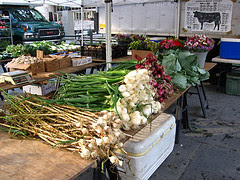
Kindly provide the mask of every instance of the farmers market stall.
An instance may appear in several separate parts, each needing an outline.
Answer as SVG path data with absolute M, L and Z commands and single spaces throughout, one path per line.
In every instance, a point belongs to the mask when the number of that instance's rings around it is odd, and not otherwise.
M 102 50 L 101 47 L 79 47 L 63 44 L 63 47 L 57 47 L 47 42 L 28 46 L 11 46 L 6 49 L 16 56 L 11 62 L 6 65 L 11 71 L 18 70 L 26 70 L 33 77 L 32 81 L 27 83 L 21 81 L 15 85 L 3 86 L 2 91 L 5 98 L 0 124 L 3 131 L 7 131 L 13 136 L 19 136 L 33 138 L 38 137 L 53 147 L 60 147 L 79 154 L 84 159 L 95 159 L 98 163 L 97 171 L 99 176 L 105 176 L 100 172 L 107 170 L 110 175 L 117 178 L 119 168 L 126 173 L 122 174 L 120 170 L 120 176 L 127 179 L 133 176 L 128 165 L 132 168 L 137 177 L 149 178 L 156 169 L 172 151 L 175 143 L 179 143 L 181 124 L 185 128 L 191 128 L 188 122 L 187 95 L 189 89 L 193 86 L 197 87 L 201 103 L 200 83 L 209 77 L 208 71 L 216 65 L 212 63 L 205 63 L 206 69 L 201 68 L 196 54 L 189 52 L 195 50 L 195 46 L 191 46 L 193 41 L 201 41 L 200 47 L 202 51 L 209 51 L 213 46 L 214 41 L 205 36 L 194 36 L 188 39 L 184 45 L 182 41 L 174 38 L 169 38 L 158 43 L 150 41 L 147 37 L 135 35 L 130 45 L 131 50 L 151 50 L 141 57 L 138 51 L 134 52 L 131 57 L 126 57 L 115 59 L 113 63 L 117 65 L 104 71 L 90 72 L 90 74 L 83 74 L 75 73 L 90 67 L 98 67 L 103 65 L 98 63 L 89 63 L 88 58 L 80 56 L 74 52 L 53 52 L 63 48 L 69 49 L 76 48 L 82 55 L 86 54 L 97 57 Z M 39 83 L 58 76 L 57 81 L 59 86 L 54 93 L 46 98 L 41 96 L 47 94 L 31 95 L 37 93 L 26 89 L 26 84 Z M 27 94 L 11 95 L 3 91 L 21 86 Z M 170 105 L 175 105 L 176 117 L 163 113 Z M 5 81 L 9 81 L 7 75 L 3 73 L 2 77 Z M 147 157 L 153 156 L 152 161 L 147 162 Z M 109 66 L 107 60 L 102 69 Z M 146 163 L 145 169 L 141 169 L 142 163 Z M 87 64 L 83 65 L 83 58 L 86 59 Z M 184 47 L 190 51 L 183 50 Z M 120 53 L 115 53 L 119 57 Z M 163 149 L 159 153 L 158 149 Z M 29 54 L 34 56 L 25 56 Z
M 1 132 L 1 138 L 0 145 L 2 142 L 3 151 L 0 156 L 4 156 L 0 160 L 0 167 L 4 170 L 1 176 L 5 178 L 12 176 L 18 176 L 19 178 L 19 173 L 27 179 L 38 178 L 50 177 L 58 177 L 58 179 L 73 178 L 82 173 L 92 165 L 93 161 L 82 160 L 79 156 L 68 152 L 64 150 L 60 150 L 56 148 L 52 149 L 50 145 L 45 145 L 44 143 L 37 140 L 18 140 L 10 139 L 6 133 Z M 185 125 L 187 122 L 187 115 L 184 110 L 187 104 L 184 104 L 183 101 L 187 92 L 190 87 L 188 87 L 184 91 L 178 92 L 168 98 L 162 105 L 162 111 L 164 111 L 178 100 L 176 111 L 176 118 L 177 127 L 180 127 L 181 120 Z M 124 141 L 126 142 L 130 140 L 135 137 L 142 136 L 137 134 L 146 126 L 143 125 L 136 130 L 126 131 L 124 132 L 128 134 Z M 205 63 L 205 69 L 208 70 L 215 66 L 215 63 Z M 42 167 L 49 167 L 49 160 L 50 160 L 52 168 L 48 168 L 41 171 Z M 39 166 L 32 166 L 31 162 L 34 162 L 37 161 Z M 7 156 L 13 149 L 15 156 Z M 177 128 L 177 140 L 179 137 L 179 128 Z M 158 115 L 154 115 L 154 119 L 158 119 Z M 152 124 L 154 128 L 155 121 L 153 119 Z M 64 160 L 65 164 L 61 164 Z M 62 172 L 62 168 L 66 169 Z M 15 152 L 21 152 L 19 154 Z M 18 162 L 15 162 L 17 158 Z M 24 165 L 24 169 L 22 168 Z M 8 169 L 4 168 L 8 167 Z

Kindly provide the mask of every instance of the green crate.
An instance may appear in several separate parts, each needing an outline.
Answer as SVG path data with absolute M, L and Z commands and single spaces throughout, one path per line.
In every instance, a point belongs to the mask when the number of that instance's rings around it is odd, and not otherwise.
M 226 87 L 226 94 L 235 95 L 240 95 L 240 73 L 229 73 L 227 74 Z

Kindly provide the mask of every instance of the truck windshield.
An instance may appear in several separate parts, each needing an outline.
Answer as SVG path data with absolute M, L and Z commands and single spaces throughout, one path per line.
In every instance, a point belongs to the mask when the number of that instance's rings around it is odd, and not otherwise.
M 17 19 L 19 21 L 46 21 L 44 22 L 48 21 L 37 11 L 33 9 L 16 9 L 12 11 L 12 13 L 13 17 Z

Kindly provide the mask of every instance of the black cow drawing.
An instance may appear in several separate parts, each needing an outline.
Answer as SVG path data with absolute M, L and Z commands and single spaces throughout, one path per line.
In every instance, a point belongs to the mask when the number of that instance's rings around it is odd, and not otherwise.
M 206 13 L 195 11 L 196 12 L 192 12 L 194 13 L 194 18 L 195 16 L 198 20 L 200 24 L 201 22 L 201 31 L 203 28 L 203 23 L 206 22 L 210 23 L 213 22 L 215 23 L 214 29 L 214 31 L 217 26 L 217 30 L 219 30 L 219 26 L 221 23 L 221 16 L 219 12 L 210 13 Z

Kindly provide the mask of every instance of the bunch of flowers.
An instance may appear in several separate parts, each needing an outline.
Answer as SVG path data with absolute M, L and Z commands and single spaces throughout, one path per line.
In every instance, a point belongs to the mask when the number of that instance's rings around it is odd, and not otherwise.
M 118 41 L 132 41 L 131 35 L 127 34 L 116 34 L 115 37 L 117 40 Z
M 137 69 L 147 69 L 151 71 L 153 76 L 151 81 L 148 82 L 153 85 L 153 86 L 156 90 L 155 99 L 156 99 L 160 102 L 161 102 L 170 95 L 174 93 L 174 87 L 171 82 L 171 78 L 169 75 L 165 74 L 164 67 L 165 66 L 163 66 L 157 62 L 157 57 L 152 54 L 148 54 L 146 58 L 141 62 L 134 67 Z
M 174 49 L 182 49 L 184 46 L 184 42 L 181 41 L 181 40 L 173 38 L 169 38 L 165 40 L 162 40 L 159 44 L 161 49 L 165 50 Z
M 202 35 L 194 34 L 196 35 L 190 36 L 189 36 L 185 42 L 184 48 L 190 51 L 191 52 L 203 52 L 210 51 L 214 46 L 214 40 L 211 38 L 205 35 L 200 34 Z
M 147 38 L 146 37 L 145 35 L 137 35 L 136 34 L 132 35 L 133 42 L 134 41 L 140 40 L 143 41 Z
M 159 49 L 159 44 L 153 41 L 149 41 L 151 40 L 148 38 L 144 39 L 146 40 L 141 40 L 139 39 L 131 42 L 130 45 L 129 49 L 136 50 L 140 50 L 153 51 L 153 52 Z

